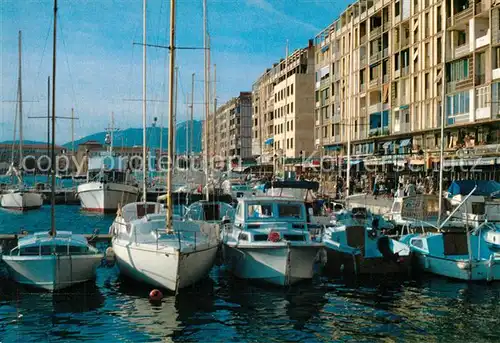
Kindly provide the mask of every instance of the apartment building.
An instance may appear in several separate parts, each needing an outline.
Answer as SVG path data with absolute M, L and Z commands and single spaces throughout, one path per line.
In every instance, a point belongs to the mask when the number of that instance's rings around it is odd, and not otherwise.
M 261 163 L 269 163 L 276 158 L 290 161 L 302 155 L 306 156 L 314 151 L 314 139 L 312 134 L 314 127 L 313 117 L 314 113 L 314 46 L 311 40 L 308 46 L 294 51 L 287 57 L 266 70 L 253 85 L 252 90 L 253 123 L 252 150 L 253 155 L 259 157 Z
M 224 160 L 236 156 L 245 159 L 252 156 L 252 92 L 240 92 L 239 96 L 233 98 L 221 106 L 217 108 L 216 112 L 209 117 L 208 125 L 204 126 L 204 130 L 208 128 L 209 137 L 208 138 L 208 148 L 209 156 L 214 157 L 218 157 Z
M 315 37 L 315 143 L 327 155 L 346 156 L 347 142 L 351 142 L 352 155 L 363 158 L 365 163 L 382 164 L 387 163 L 422 164 L 426 153 L 429 164 L 440 148 L 440 129 L 443 98 L 445 102 L 445 146 L 450 157 L 458 148 L 496 145 L 500 143 L 499 85 L 500 77 L 500 1 L 490 0 L 360 0 L 347 8 L 338 19 Z M 364 157 L 378 155 L 372 159 Z

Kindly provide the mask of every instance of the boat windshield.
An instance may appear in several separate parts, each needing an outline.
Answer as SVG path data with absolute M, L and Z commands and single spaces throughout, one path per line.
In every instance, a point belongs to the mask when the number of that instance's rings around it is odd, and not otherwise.
M 278 207 L 279 213 L 279 217 L 282 218 L 292 218 L 301 219 L 302 217 L 302 206 L 298 204 L 279 204 Z
M 268 204 L 264 203 L 262 204 L 252 204 L 248 205 L 247 210 L 247 216 L 249 219 L 256 218 L 270 218 L 274 216 L 273 211 L 273 204 L 271 203 Z
M 85 255 L 94 252 L 90 251 L 88 246 L 74 245 L 30 245 L 32 246 L 21 247 L 16 248 L 11 251 L 11 255 L 20 256 L 45 256 L 57 254 L 58 255 Z

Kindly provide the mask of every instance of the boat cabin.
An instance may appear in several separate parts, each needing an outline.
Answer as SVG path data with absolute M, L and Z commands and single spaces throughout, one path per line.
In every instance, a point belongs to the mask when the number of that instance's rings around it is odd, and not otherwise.
M 95 254 L 96 250 L 92 247 L 88 245 L 86 238 L 82 235 L 76 235 L 66 231 L 58 231 L 55 237 L 53 237 L 47 232 L 39 232 L 24 238 L 20 238 L 17 246 L 9 252 L 11 256 L 30 256 L 69 255 L 78 255 Z
M 233 207 L 226 203 L 222 202 L 218 202 L 198 201 L 187 208 L 187 210 L 184 215 L 184 219 L 190 220 L 203 221 L 214 221 L 218 222 L 223 220 L 225 217 L 231 220 L 234 218 L 235 211 Z

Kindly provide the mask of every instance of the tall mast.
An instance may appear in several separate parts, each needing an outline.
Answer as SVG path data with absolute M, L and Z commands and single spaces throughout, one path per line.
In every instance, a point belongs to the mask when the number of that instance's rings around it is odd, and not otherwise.
M 111 125 L 110 142 L 110 149 L 111 153 L 113 152 L 114 136 L 114 129 L 115 131 L 114 122 L 114 112 L 111 112 Z
M 52 75 L 52 130 L 51 153 L 51 217 L 51 236 L 56 236 L 55 215 L 55 171 L 56 167 L 55 144 L 55 127 L 56 115 L 55 111 L 56 97 L 55 87 L 56 83 L 56 55 L 57 21 L 57 0 L 54 0 L 54 19 L 53 42 L 53 52 Z
M 177 124 L 178 106 L 178 79 L 179 69 L 176 65 L 175 70 L 175 88 L 174 93 L 175 95 L 174 102 L 175 100 L 174 116 L 173 120 L 174 124 L 172 128 L 174 131 L 173 152 L 174 157 L 175 159 L 177 149 L 176 148 L 176 136 L 175 136 Z
M 349 44 L 350 44 L 349 65 L 348 101 L 347 108 L 348 108 L 347 117 L 347 152 L 346 187 L 346 197 L 350 196 L 350 180 L 351 158 L 351 127 L 350 127 L 352 111 L 352 96 L 353 92 L 352 85 L 353 63 L 353 53 L 354 33 L 353 29 L 354 17 L 354 7 L 352 7 L 351 12 L 350 36 L 351 38 Z M 382 117 L 383 119 L 383 112 Z
M 184 169 L 186 183 L 187 185 L 188 177 L 188 166 L 189 154 L 188 150 L 189 142 L 189 124 L 190 126 L 189 117 L 189 94 L 186 94 L 185 102 L 186 110 L 185 134 L 185 154 L 186 156 L 184 164 Z
M 72 108 L 71 111 L 71 127 L 72 145 L 72 155 L 73 157 L 75 152 L 74 131 L 74 108 Z M 113 142 L 110 143 L 113 144 Z
M 51 133 L 50 125 L 50 121 L 51 115 L 50 117 L 51 112 L 50 101 L 50 93 L 51 95 L 50 88 L 51 85 L 50 80 L 50 76 L 48 77 L 47 88 L 48 95 L 47 98 L 47 156 L 49 155 L 51 150 L 50 137 L 50 131 Z M 47 185 L 50 181 L 50 175 L 48 172 L 47 177 Z
M 215 154 L 216 148 L 216 114 L 217 108 L 216 89 L 216 64 L 213 65 L 214 70 L 213 85 L 213 116 L 212 120 L 213 134 L 213 140 L 214 152 Z
M 207 15 L 207 0 L 203 0 L 203 10 L 204 32 L 203 36 L 204 44 L 204 89 L 205 97 L 204 95 L 205 111 L 205 128 L 204 137 L 205 145 L 204 149 L 205 157 L 205 168 L 206 198 L 207 202 L 209 199 L 208 176 L 208 162 L 209 158 L 208 147 L 208 130 L 209 108 L 209 76 L 208 72 L 209 64 L 208 66 L 209 53 L 208 38 Z
M 23 32 L 19 31 L 18 41 L 19 57 L 19 64 L 18 89 L 19 95 L 18 93 L 19 109 L 19 130 L 20 134 L 19 139 L 19 168 L 23 167 L 22 166 L 23 156 L 23 113 L 22 108 L 23 104 L 22 93 L 22 33 Z
M 171 0 L 170 5 L 170 44 L 169 67 L 169 90 L 168 97 L 169 95 L 168 132 L 168 159 L 167 182 L 167 197 L 166 220 L 166 224 L 167 232 L 173 232 L 172 218 L 173 216 L 173 206 L 171 194 L 172 190 L 172 175 L 174 151 L 173 152 L 174 136 L 174 120 L 173 116 L 174 108 L 174 93 L 173 95 L 174 79 L 175 53 L 175 0 Z
M 446 40 L 447 32 L 446 21 L 446 1 L 443 1 L 443 7 L 441 17 L 445 19 L 441 21 L 444 23 L 443 36 L 442 45 L 443 43 L 442 54 L 443 58 L 442 63 L 442 72 L 441 76 L 442 88 L 441 92 L 442 94 L 441 104 L 440 137 L 440 158 L 439 181 L 438 208 L 439 209 L 438 216 L 438 227 L 440 223 L 442 218 L 441 217 L 443 202 L 442 195 L 443 197 L 443 181 L 444 159 L 444 135 L 446 100 L 446 46 Z
M 191 161 L 191 157 L 193 146 L 192 148 L 193 142 L 193 131 L 194 125 L 193 121 L 194 105 L 194 91 L 195 73 L 192 73 L 191 94 L 190 116 L 190 124 L 189 122 L 190 128 L 190 133 L 189 144 L 188 155 L 190 159 L 190 163 Z
M 146 43 L 147 45 L 146 36 L 146 18 L 147 0 L 143 0 L 143 72 L 143 97 L 142 101 L 143 127 L 143 161 L 142 165 L 143 177 L 143 201 L 146 202 L 147 196 L 147 178 L 146 161 L 147 157 L 146 142 L 146 130 L 147 126 L 146 119 L 146 61 Z

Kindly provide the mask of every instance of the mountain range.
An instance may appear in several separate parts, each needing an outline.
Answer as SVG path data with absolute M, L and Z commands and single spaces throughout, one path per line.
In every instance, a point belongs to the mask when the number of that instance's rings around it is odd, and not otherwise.
M 143 128 L 130 128 L 127 129 L 116 131 L 113 136 L 114 140 L 113 147 L 125 147 L 142 146 L 143 142 Z M 152 149 L 156 149 L 160 148 L 160 137 L 161 135 L 162 149 L 166 149 L 168 145 L 168 129 L 163 127 L 163 133 L 161 127 L 148 127 L 146 131 L 147 141 L 147 146 Z M 189 122 L 185 121 L 178 124 L 176 130 L 175 138 L 176 144 L 176 153 L 182 153 L 186 152 L 187 146 L 187 140 L 190 134 Z M 201 151 L 202 121 L 195 120 L 193 123 L 193 142 L 192 151 L 196 153 Z M 75 141 L 75 147 L 78 147 L 78 145 L 88 141 L 96 141 L 102 144 L 104 144 L 107 133 L 103 131 L 86 136 Z M 72 145 L 72 141 L 64 144 L 62 145 L 69 149 Z M 188 126 L 188 130 L 186 133 L 186 126 Z

